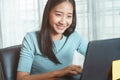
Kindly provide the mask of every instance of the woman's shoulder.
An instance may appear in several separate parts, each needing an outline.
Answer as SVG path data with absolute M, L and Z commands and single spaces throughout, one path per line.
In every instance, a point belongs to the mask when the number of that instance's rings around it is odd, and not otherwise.
M 30 31 L 32 32 L 27 32 L 24 38 L 28 40 L 34 40 L 32 41 L 37 40 L 37 35 L 38 31 Z
M 26 35 L 35 35 L 33 36 L 37 35 L 38 31 L 30 31 L 32 32 L 27 32 Z
M 80 42 L 84 40 L 83 36 L 81 36 L 79 32 L 75 31 L 68 37 L 69 40 L 73 40 L 77 43 L 78 42 Z
M 76 31 L 75 31 L 69 36 L 72 37 L 76 37 L 80 38 L 81 37 L 79 33 Z
M 25 36 L 26 37 L 36 37 L 38 32 L 39 31 L 30 31 L 32 32 L 27 32 Z

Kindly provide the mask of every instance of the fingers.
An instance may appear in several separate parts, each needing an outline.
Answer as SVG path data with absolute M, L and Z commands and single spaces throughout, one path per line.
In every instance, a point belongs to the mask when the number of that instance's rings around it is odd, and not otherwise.
M 76 71 L 70 71 L 68 75 L 77 75 L 79 73 Z
M 82 72 L 82 68 L 80 66 L 76 65 L 71 65 L 70 67 L 69 65 L 70 71 L 70 73 L 74 75 L 80 74 Z
M 82 70 L 81 66 L 77 65 L 71 65 L 69 66 L 59 70 L 55 71 L 57 75 L 57 77 L 58 77 L 71 76 L 80 74 L 82 71 Z

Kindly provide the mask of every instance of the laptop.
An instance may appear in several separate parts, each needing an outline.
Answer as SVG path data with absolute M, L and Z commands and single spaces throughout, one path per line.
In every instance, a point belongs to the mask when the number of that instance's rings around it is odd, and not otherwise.
M 98 40 L 94 41 L 90 41 L 88 45 L 87 54 L 86 52 L 85 60 L 83 68 L 83 71 L 81 75 L 80 80 L 112 80 L 112 61 L 115 60 L 120 59 L 120 38 L 114 38 L 114 39 Z

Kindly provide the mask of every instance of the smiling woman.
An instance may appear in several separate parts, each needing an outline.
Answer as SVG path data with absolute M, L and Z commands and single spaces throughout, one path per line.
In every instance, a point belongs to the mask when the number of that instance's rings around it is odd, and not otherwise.
M 68 78 L 74 80 L 72 79 L 78 80 L 82 71 L 82 67 L 79 65 L 73 65 L 73 56 L 75 51 L 79 52 L 79 54 L 85 55 L 87 48 L 87 42 L 75 31 L 76 25 L 76 8 L 75 1 L 73 0 L 48 0 L 44 9 L 43 17 L 42 20 L 41 29 L 38 31 L 30 32 L 24 37 L 21 50 L 19 62 L 17 71 L 17 80 L 21 80 L 21 79 L 25 80 L 29 79 L 34 80 L 48 80 L 52 78 L 56 78 L 62 80 L 66 79 L 68 80 Z M 68 46 L 71 44 L 72 44 L 72 46 Z M 46 65 L 47 63 L 47 67 Z

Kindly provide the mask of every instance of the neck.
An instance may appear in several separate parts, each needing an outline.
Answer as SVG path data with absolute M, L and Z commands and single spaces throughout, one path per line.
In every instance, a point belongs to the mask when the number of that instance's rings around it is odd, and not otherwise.
M 62 36 L 64 35 L 60 34 L 52 34 L 52 40 L 58 40 L 62 39 Z

